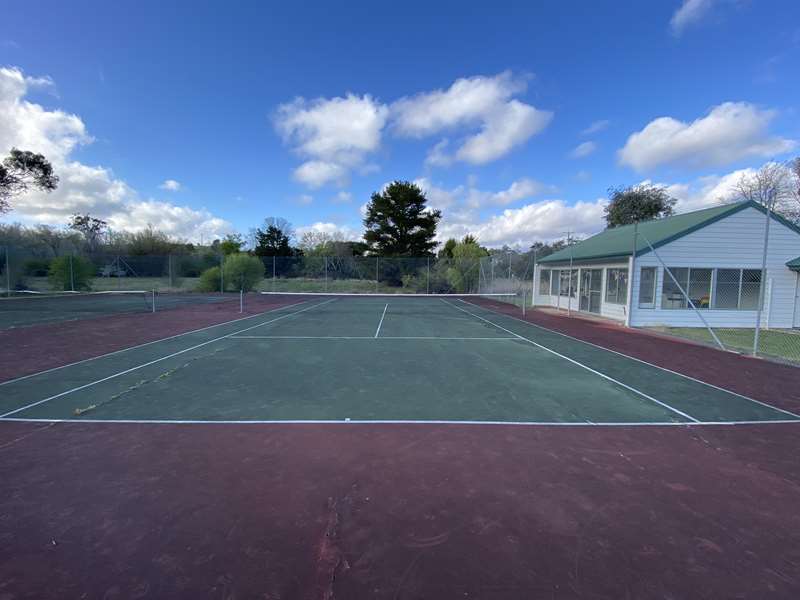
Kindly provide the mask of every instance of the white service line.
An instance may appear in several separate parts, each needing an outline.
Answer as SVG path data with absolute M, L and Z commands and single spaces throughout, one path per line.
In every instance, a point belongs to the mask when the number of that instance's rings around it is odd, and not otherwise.
M 253 319 L 280 310 L 306 304 L 308 300 L 278 307 L 256 314 L 227 321 L 151 341 L 110 352 L 48 369 L 0 382 L 0 386 L 10 384 L 70 367 L 92 361 L 162 342 L 171 340 L 180 337 L 239 322 L 244 320 Z
M 467 341 L 471 340 L 484 341 L 493 341 L 498 340 L 507 341 L 511 340 L 518 341 L 517 337 L 500 336 L 488 337 L 448 337 L 426 336 L 381 336 L 376 338 L 375 336 L 281 336 L 235 335 L 229 339 L 266 340 L 369 340 L 433 340 L 456 341 Z
M 387 420 L 333 419 L 328 420 L 310 419 L 276 420 L 231 420 L 119 419 L 61 419 L 8 417 L 1 420 L 5 422 L 38 423 L 91 424 L 178 425 L 329 425 L 410 425 L 521 426 L 554 427 L 684 427 L 688 428 L 702 426 L 744 426 L 800 424 L 798 420 L 733 421 L 663 422 L 586 422 L 530 421 L 424 420 Z
M 388 302 L 385 306 L 374 337 L 377 338 L 379 337 L 380 330 L 386 314 L 389 305 Z
M 485 318 L 470 312 L 443 299 L 442 301 L 454 308 L 491 325 L 552 354 L 622 387 L 639 395 L 667 409 L 686 418 L 695 423 L 699 423 L 699 420 L 682 411 L 612 377 L 594 369 L 578 361 L 507 329 Z
M 459 301 L 480 308 L 489 312 L 515 320 L 543 331 L 564 337 L 598 349 L 606 351 L 617 355 L 683 378 L 699 383 L 703 385 L 741 398 L 760 405 L 788 415 L 800 419 L 800 415 L 773 405 L 750 397 L 734 391 L 721 387 L 685 374 L 624 353 L 604 346 L 575 337 L 511 315 L 500 313 L 482 306 L 473 304 L 464 300 Z
M 0 415 L 0 420 L 9 416 L 26 410 L 36 406 L 115 378 L 162 361 L 231 337 L 237 334 L 270 324 L 285 318 L 305 312 L 312 309 L 335 301 L 335 298 L 327 301 L 315 304 L 300 310 L 285 314 L 265 322 L 254 325 L 238 331 L 203 342 L 190 347 L 116 373 L 111 375 L 65 391 L 8 412 Z

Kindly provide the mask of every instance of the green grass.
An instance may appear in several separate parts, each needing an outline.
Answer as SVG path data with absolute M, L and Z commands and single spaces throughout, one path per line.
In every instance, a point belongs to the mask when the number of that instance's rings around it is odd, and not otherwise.
M 759 354 L 792 362 L 800 362 L 800 332 L 773 329 L 767 330 L 762 329 L 759 338 Z M 754 340 L 754 328 L 723 328 L 713 330 L 726 348 L 744 353 L 752 353 Z M 660 332 L 701 342 L 715 345 L 714 340 L 706 328 L 679 328 L 659 327 L 654 329 Z
M 194 291 L 197 285 L 198 278 L 192 277 L 183 277 L 174 279 L 171 287 L 167 277 L 96 277 L 91 280 L 91 291 L 140 290 L 178 291 L 183 292 Z M 47 277 L 26 277 L 24 282 L 28 289 L 44 292 L 53 291 Z
M 264 279 L 257 287 L 257 291 L 267 291 L 299 293 L 382 293 L 386 294 L 397 293 L 408 293 L 412 290 L 398 286 L 390 286 L 379 282 L 377 286 L 375 280 L 355 279 L 328 279 L 326 283 L 325 279 L 309 278 L 283 278 L 279 277 L 274 280 L 269 278 Z

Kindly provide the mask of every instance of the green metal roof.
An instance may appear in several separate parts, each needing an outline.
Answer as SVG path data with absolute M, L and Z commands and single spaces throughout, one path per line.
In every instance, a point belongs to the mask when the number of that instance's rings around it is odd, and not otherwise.
M 648 241 L 655 249 L 749 207 L 765 212 L 763 206 L 751 201 L 732 203 L 669 217 L 639 223 L 636 250 L 637 256 L 650 252 Z M 600 259 L 626 259 L 633 253 L 634 225 L 627 225 L 606 230 L 572 246 L 561 250 L 538 261 L 543 264 L 569 262 L 571 257 L 573 261 L 596 261 Z M 774 218 L 800 234 L 800 228 L 778 215 L 773 214 Z
M 800 271 L 800 256 L 798 256 L 798 257 L 794 259 L 787 262 L 786 264 L 789 269 L 796 271 Z

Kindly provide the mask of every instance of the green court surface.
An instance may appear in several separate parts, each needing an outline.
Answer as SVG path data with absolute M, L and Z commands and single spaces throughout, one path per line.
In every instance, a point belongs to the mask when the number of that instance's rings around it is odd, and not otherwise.
M 459 300 L 448 298 L 372 297 L 320 298 L 0 384 L 0 419 L 167 421 L 422 421 L 603 424 L 669 424 L 800 420 L 798 416 L 745 397 Z

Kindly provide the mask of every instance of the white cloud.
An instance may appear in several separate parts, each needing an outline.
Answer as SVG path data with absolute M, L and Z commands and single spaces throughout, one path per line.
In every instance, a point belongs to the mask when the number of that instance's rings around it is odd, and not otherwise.
M 688 123 L 669 117 L 660 117 L 650 122 L 642 130 L 631 135 L 624 146 L 618 153 L 620 163 L 630 166 L 639 171 L 665 164 L 681 164 L 695 167 L 719 166 L 750 157 L 769 157 L 790 151 L 798 145 L 795 141 L 769 135 L 767 128 L 777 113 L 772 110 L 763 110 L 746 102 L 727 102 L 712 108 L 708 115 Z
M 524 178 L 513 182 L 509 188 L 505 190 L 491 194 L 490 201 L 495 204 L 504 206 L 531 196 L 536 195 L 544 191 L 545 186 L 539 182 L 528 178 Z
M 548 200 L 527 204 L 518 208 L 504 210 L 500 213 L 482 220 L 464 221 L 445 221 L 439 229 L 438 238 L 444 240 L 451 237 L 460 238 L 467 234 L 475 235 L 481 243 L 493 247 L 505 245 L 527 247 L 535 241 L 549 241 L 562 238 L 567 230 L 578 235 L 589 235 L 604 229 L 603 210 L 607 203 L 606 199 L 599 199 L 594 202 L 579 202 L 573 205 L 568 205 L 562 200 Z
M 440 89 L 402 98 L 391 105 L 392 125 L 395 132 L 400 136 L 420 138 L 459 128 L 473 129 L 478 128 L 479 132 L 467 137 L 451 157 L 445 154 L 446 140 L 441 140 L 429 153 L 428 164 L 446 165 L 453 160 L 459 160 L 474 164 L 483 164 L 496 160 L 544 129 L 552 118 L 553 112 L 539 110 L 512 97 L 525 91 L 525 79 L 515 77 L 508 71 L 493 77 L 478 76 L 458 79 L 446 90 Z
M 303 234 L 310 232 L 327 235 L 335 239 L 340 239 L 346 241 L 359 241 L 362 237 L 362 231 L 354 229 L 345 225 L 340 225 L 329 222 L 316 222 L 312 224 L 299 227 L 296 230 L 297 237 L 302 238 Z
M 346 204 L 352 202 L 352 193 L 345 191 L 339 191 L 331 200 L 332 203 L 339 204 Z
M 675 211 L 682 213 L 701 209 L 736 200 L 736 186 L 743 176 L 752 176 L 756 170 L 752 168 L 744 168 L 721 175 L 712 174 L 696 178 L 690 182 L 666 183 L 658 183 L 657 185 L 665 187 L 668 193 L 678 200 Z M 642 183 L 651 183 L 648 179 Z
M 182 185 L 177 181 L 173 179 L 167 179 L 158 187 L 163 190 L 172 191 L 179 191 L 182 189 Z
M 589 155 L 595 151 L 597 147 L 596 143 L 591 141 L 587 141 L 580 144 L 570 152 L 570 158 L 580 158 L 585 157 Z
M 606 120 L 597 120 L 592 123 L 585 129 L 581 131 L 581 135 L 591 135 L 607 129 L 610 124 L 610 120 L 604 119 Z
M 453 163 L 453 156 L 447 154 L 446 150 L 449 145 L 449 139 L 445 138 L 436 143 L 428 152 L 424 163 L 429 166 L 447 167 Z
M 314 189 L 329 183 L 344 184 L 352 170 L 365 166 L 367 155 L 379 149 L 381 140 L 381 133 L 388 115 L 388 108 L 368 95 L 360 96 L 350 95 L 328 99 L 321 98 L 311 101 L 301 98 L 279 106 L 274 119 L 276 128 L 286 143 L 292 146 L 293 150 L 307 161 L 294 171 L 294 178 Z
M 298 205 L 305 206 L 309 205 L 313 203 L 313 196 L 306 194 L 301 194 L 293 199 L 294 203 Z
M 58 110 L 48 110 L 25 99 L 32 85 L 44 85 L 50 78 L 26 78 L 20 69 L 12 68 L 0 68 L 0 154 L 4 155 L 13 147 L 45 154 L 60 179 L 58 188 L 50 193 L 32 191 L 13 200 L 11 213 L 4 216 L 5 220 L 56 225 L 63 225 L 73 213 L 89 213 L 108 222 L 115 229 L 132 231 L 141 230 L 150 224 L 173 235 L 195 240 L 202 234 L 209 237 L 232 231 L 230 224 L 206 211 L 155 200 L 144 200 L 124 181 L 115 177 L 112 171 L 106 167 L 85 165 L 71 158 L 71 152 L 79 146 L 91 143 L 92 139 L 80 117 Z
M 680 35 L 686 27 L 700 22 L 704 16 L 708 13 L 716 0 L 683 0 L 682 4 L 671 17 L 670 24 L 672 31 L 675 35 Z

